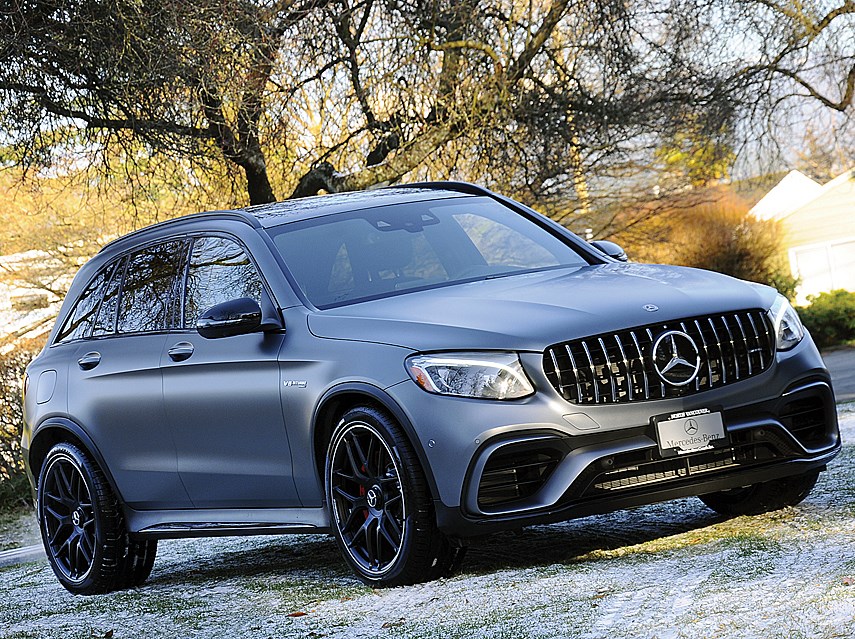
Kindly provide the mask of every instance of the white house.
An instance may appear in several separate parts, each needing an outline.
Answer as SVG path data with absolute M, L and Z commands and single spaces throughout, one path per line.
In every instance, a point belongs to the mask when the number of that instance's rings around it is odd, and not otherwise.
M 797 302 L 805 305 L 807 296 L 836 289 L 855 291 L 855 169 L 851 169 L 822 186 L 798 171 L 792 171 L 750 210 L 758 219 L 776 219 L 782 223 L 785 233 L 784 240 L 793 274 L 801 279 L 797 292 Z

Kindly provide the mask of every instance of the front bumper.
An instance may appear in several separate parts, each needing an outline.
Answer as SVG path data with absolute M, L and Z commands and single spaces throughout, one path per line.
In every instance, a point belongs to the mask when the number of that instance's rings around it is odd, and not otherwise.
M 523 355 L 523 362 L 538 391 L 533 397 L 514 402 L 490 402 L 431 396 L 406 383 L 393 387 L 400 405 L 405 407 L 421 441 L 437 493 L 436 508 L 439 526 L 450 535 L 469 536 L 600 513 L 648 503 L 730 489 L 822 468 L 841 450 L 831 380 L 810 338 L 788 353 L 779 353 L 776 363 L 760 376 L 686 398 L 583 408 L 566 402 L 552 389 L 539 367 L 540 354 Z M 650 417 L 657 415 L 702 407 L 721 407 L 730 442 L 728 447 L 665 459 L 660 455 Z

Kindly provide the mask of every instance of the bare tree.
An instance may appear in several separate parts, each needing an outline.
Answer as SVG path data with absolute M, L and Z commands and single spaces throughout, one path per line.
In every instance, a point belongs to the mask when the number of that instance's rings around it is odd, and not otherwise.
M 625 211 L 627 194 L 649 200 L 649 188 L 678 189 L 697 177 L 676 173 L 663 160 L 662 149 L 699 148 L 720 159 L 745 150 L 746 141 L 820 109 L 848 120 L 852 111 L 855 54 L 852 38 L 854 1 L 726 0 L 532 0 L 228 0 L 12 0 L 11 8 L 0 16 L 0 122 L 16 162 L 45 163 L 56 148 L 125 145 L 127 159 L 156 152 L 169 154 L 220 172 L 241 171 L 250 204 L 274 200 L 276 192 L 297 196 L 370 187 L 411 177 L 456 177 L 479 180 L 536 203 L 570 225 L 610 229 L 618 201 Z

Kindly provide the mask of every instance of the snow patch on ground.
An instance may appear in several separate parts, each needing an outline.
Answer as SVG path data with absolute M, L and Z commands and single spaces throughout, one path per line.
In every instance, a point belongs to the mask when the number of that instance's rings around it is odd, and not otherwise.
M 76 598 L 59 587 L 46 563 L 31 564 L 0 570 L 0 637 L 102 637 L 111 629 L 114 637 L 430 637 L 520 638 L 572 637 L 582 639 L 637 637 L 662 639 L 729 638 L 826 638 L 855 636 L 855 585 L 847 585 L 855 575 L 855 444 L 855 407 L 852 403 L 839 407 L 844 449 L 803 505 L 763 516 L 723 520 L 692 498 L 527 530 L 521 535 L 497 535 L 473 545 L 460 575 L 426 584 L 380 591 L 369 590 L 348 573 L 330 537 L 299 536 L 163 541 L 152 578 L 143 588 L 99 597 Z

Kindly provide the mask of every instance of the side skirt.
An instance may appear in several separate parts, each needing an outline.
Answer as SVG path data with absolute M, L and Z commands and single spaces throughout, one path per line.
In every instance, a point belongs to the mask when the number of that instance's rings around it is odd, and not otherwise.
M 125 512 L 129 531 L 134 537 L 162 539 L 173 538 L 258 535 L 267 534 L 324 534 L 330 532 L 329 516 L 324 508 L 250 509 L 196 510 L 149 510 L 143 511 L 126 508 Z

